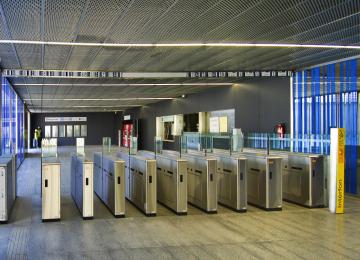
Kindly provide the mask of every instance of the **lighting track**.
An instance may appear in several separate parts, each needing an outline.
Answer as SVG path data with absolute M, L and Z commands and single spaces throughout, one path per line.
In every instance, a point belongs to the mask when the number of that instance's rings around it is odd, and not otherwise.
M 87 86 L 102 87 L 106 87 L 127 86 L 226 86 L 233 85 L 236 83 L 231 83 L 228 82 L 224 83 L 127 83 L 129 84 L 123 83 L 117 83 L 113 84 L 111 83 L 107 84 L 83 83 L 78 83 L 74 84 L 68 83 L 62 83 L 58 84 L 54 83 L 47 83 L 41 84 L 43 83 L 22 84 L 18 83 L 19 84 L 13 84 L 13 86 L 72 86 Z
M 204 43 L 199 42 L 179 43 L 100 43 L 78 42 L 67 42 L 45 41 L 38 41 L 16 40 L 0 40 L 0 44 L 17 44 L 40 45 L 67 46 L 92 47 L 116 47 L 121 48 L 134 47 L 141 48 L 164 47 L 259 47 L 282 48 L 314 48 L 337 49 L 351 49 L 360 50 L 360 46 L 356 45 L 342 45 L 320 44 L 311 44 L 289 43 L 258 43 L 236 42 L 230 42 L 210 43 L 212 42 Z
M 65 99 L 57 98 L 52 98 L 54 99 L 46 98 L 41 99 L 41 98 L 24 99 L 24 101 L 32 100 L 33 101 L 76 101 L 132 101 L 151 100 L 169 100 L 176 99 L 171 97 L 169 98 L 143 98 L 139 97 L 141 98 L 98 98 L 63 98 Z

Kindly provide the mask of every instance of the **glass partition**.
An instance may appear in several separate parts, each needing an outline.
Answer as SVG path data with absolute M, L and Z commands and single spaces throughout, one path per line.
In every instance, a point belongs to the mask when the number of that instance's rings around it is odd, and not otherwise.
M 82 137 L 86 137 L 87 135 L 87 125 L 81 125 L 81 135 Z
M 1 127 L 0 131 L 1 135 L 1 155 L 17 155 L 16 163 L 17 167 L 20 165 L 24 158 L 25 150 L 24 133 L 24 105 L 22 101 L 14 90 L 9 82 L 6 78 L 2 78 L 1 85 Z
M 161 137 L 155 137 L 154 140 L 155 154 L 162 154 L 163 146 L 163 141 Z
M 281 136 L 275 133 L 247 133 L 244 137 L 244 147 L 249 148 L 260 149 L 264 149 L 284 151 L 304 153 L 325 154 L 330 154 L 330 135 L 295 135 L 292 137 L 288 134 Z
M 74 137 L 80 137 L 81 136 L 80 133 L 80 125 L 75 125 L 73 126 L 74 130 Z
M 186 153 L 192 150 L 207 153 L 212 153 L 215 151 L 225 151 L 231 154 L 235 152 L 242 152 L 244 148 L 259 149 L 269 152 L 271 150 L 318 154 L 329 154 L 330 150 L 330 135 L 297 135 L 292 137 L 288 134 L 281 136 L 276 133 L 247 133 L 243 134 L 240 129 L 234 129 L 233 134 L 211 134 L 189 133 L 184 133 L 181 139 L 180 148 L 180 153 Z
M 56 125 L 52 125 L 52 137 L 57 138 L 58 136 L 58 126 Z
M 137 154 L 138 149 L 137 142 L 138 144 L 137 140 L 137 137 L 131 136 L 130 139 L 130 154 L 135 155 Z
M 106 154 L 110 153 L 111 151 L 111 138 L 109 137 L 103 137 L 102 140 L 102 152 Z
M 83 138 L 76 138 L 76 154 L 79 156 L 84 156 L 85 154 L 85 139 Z
M 59 133 L 59 137 L 63 138 L 64 136 L 65 138 L 65 125 L 59 125 L 59 130 L 58 128 Z
M 67 132 L 67 137 L 73 137 L 73 126 L 72 125 L 68 125 L 66 126 Z
M 51 126 L 49 125 L 45 125 L 45 138 L 51 138 Z
M 44 158 L 57 157 L 58 153 L 57 152 L 57 138 L 43 138 L 41 142 L 41 154 L 42 158 Z

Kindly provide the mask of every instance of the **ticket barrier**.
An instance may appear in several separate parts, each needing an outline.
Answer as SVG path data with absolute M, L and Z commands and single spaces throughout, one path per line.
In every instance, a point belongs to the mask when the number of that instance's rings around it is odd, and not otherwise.
M 16 198 L 16 167 L 14 167 L 13 158 L 15 157 L 0 157 L 0 223 L 7 223 L 9 220 L 11 211 L 14 205 Z
M 217 162 L 216 158 L 206 157 L 201 155 L 189 154 L 187 153 L 180 156 L 187 161 L 187 180 L 188 202 L 193 205 L 203 210 L 208 213 L 217 213 L 217 202 L 218 204 L 217 195 Z M 174 158 L 179 158 L 179 153 L 175 151 L 163 150 L 162 154 L 166 156 L 171 156 Z
M 124 217 L 125 215 L 125 162 L 116 157 L 110 155 L 106 155 L 101 153 L 94 153 L 94 190 L 97 195 L 108 208 L 115 217 Z
M 83 219 L 92 219 L 94 214 L 93 213 L 94 204 L 93 195 L 94 191 L 93 184 L 94 183 L 93 176 L 93 162 L 85 158 L 84 156 L 72 155 L 71 160 L 71 194 L 74 201 L 81 214 Z
M 128 151 L 119 150 L 116 156 L 125 161 L 125 176 L 126 190 L 125 194 L 127 199 L 147 216 L 156 216 L 157 208 L 157 196 L 156 192 L 157 188 L 156 171 L 156 160 L 147 158 L 143 156 L 139 155 L 129 155 Z
M 138 151 L 138 154 L 151 159 L 156 159 L 157 177 L 157 198 L 159 202 L 173 211 L 179 215 L 187 215 L 187 161 L 183 159 L 179 158 L 171 157 L 165 155 L 159 154 L 155 155 L 152 151 L 143 151 Z

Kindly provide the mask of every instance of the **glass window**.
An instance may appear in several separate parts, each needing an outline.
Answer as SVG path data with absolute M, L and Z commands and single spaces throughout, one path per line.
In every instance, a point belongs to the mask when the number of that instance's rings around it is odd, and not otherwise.
M 74 137 L 80 137 L 80 125 L 74 125 Z
M 87 135 L 87 125 L 81 125 L 81 135 L 82 137 L 86 137 Z
M 1 102 L 2 107 L 1 114 L 2 118 L 1 125 L 2 129 L 1 134 L 2 134 L 1 139 L 2 137 L 2 154 L 7 154 L 11 153 L 10 148 L 10 141 L 11 143 L 10 136 L 10 120 L 11 122 L 10 113 L 10 108 L 11 110 L 10 103 L 10 86 L 6 78 L 2 78 L 2 104 Z
M 67 125 L 67 137 L 72 137 L 73 135 L 73 126 L 71 125 Z
M 52 128 L 52 136 L 53 138 L 57 138 L 58 136 L 58 126 L 57 125 L 53 125 Z
M 59 128 L 59 137 L 65 137 L 65 125 L 60 125 Z
M 47 125 L 45 127 L 45 138 L 50 138 L 51 136 L 51 126 Z

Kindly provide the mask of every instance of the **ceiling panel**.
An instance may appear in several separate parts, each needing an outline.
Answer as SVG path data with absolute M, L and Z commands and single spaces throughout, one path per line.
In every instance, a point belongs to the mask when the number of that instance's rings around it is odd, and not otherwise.
M 255 42 L 280 43 L 360 45 L 360 1 L 348 0 L 331 1 L 315 0 L 197 0 L 126 0 L 122 1 L 110 0 L 16 0 L 0 0 L 0 39 L 72 42 L 113 43 L 167 43 L 190 42 Z M 289 70 L 302 68 L 338 59 L 360 55 L 359 50 L 281 48 L 175 47 L 130 48 L 108 47 L 83 47 L 25 44 L 0 44 L 0 66 L 4 68 L 117 71 L 128 71 L 147 72 L 274 69 Z M 55 106 L 65 105 L 63 110 L 74 101 L 54 101 L 71 98 L 88 99 L 95 98 L 176 97 L 182 94 L 203 91 L 217 86 L 180 86 L 175 84 L 192 82 L 227 83 L 231 80 L 211 79 L 50 79 L 13 78 L 11 81 L 22 98 L 27 99 L 29 105 L 35 109 L 41 105 L 46 112 L 45 105 L 49 107 L 52 102 L 45 99 L 53 99 Z M 107 86 L 102 84 L 133 84 L 135 83 L 173 83 L 173 86 Z M 154 100 L 120 102 L 125 105 L 136 104 L 142 105 L 158 101 Z M 99 106 L 114 105 L 112 101 L 90 101 Z M 91 108 L 72 108 L 83 111 Z M 62 108 L 54 108 L 57 112 Z

